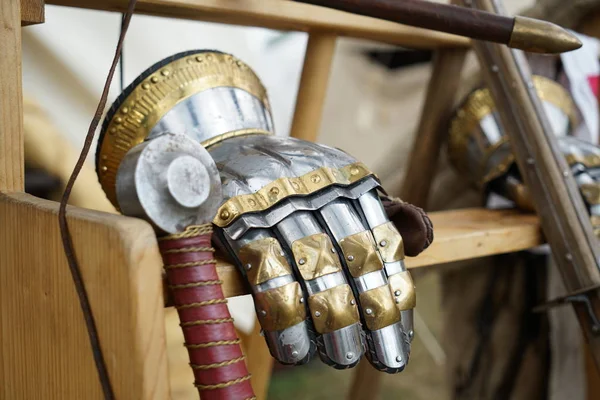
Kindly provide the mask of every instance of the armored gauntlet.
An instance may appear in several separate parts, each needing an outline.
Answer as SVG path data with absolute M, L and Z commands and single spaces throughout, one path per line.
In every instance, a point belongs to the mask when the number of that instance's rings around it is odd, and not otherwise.
M 454 115 L 451 121 L 448 148 L 449 158 L 456 169 L 470 179 L 481 189 L 499 194 L 515 202 L 519 208 L 535 211 L 527 189 L 522 181 L 513 156 L 508 138 L 503 129 L 489 90 L 484 87 L 471 93 Z M 576 107 L 569 94 L 560 84 L 542 76 L 534 76 L 533 80 L 539 97 L 542 102 L 561 150 L 566 158 L 590 213 L 591 222 L 598 237 L 600 234 L 600 150 L 597 146 L 568 135 L 579 125 Z
M 412 279 L 404 264 L 403 240 L 395 224 L 390 221 L 377 193 L 379 181 L 366 166 L 341 150 L 292 138 L 275 136 L 267 94 L 259 79 L 247 65 L 230 55 L 212 51 L 193 51 L 176 55 L 149 68 L 114 103 L 104 123 L 97 161 L 101 182 L 110 200 L 128 214 L 135 215 L 139 206 L 119 197 L 115 186 L 121 161 L 132 147 L 144 141 L 151 141 L 167 132 L 185 135 L 206 148 L 215 162 L 221 179 L 223 199 L 213 221 L 218 248 L 235 261 L 252 292 L 258 317 L 272 355 L 283 364 L 304 364 L 316 351 L 324 362 L 336 368 L 354 367 L 364 354 L 376 368 L 388 372 L 400 372 L 408 361 L 412 334 L 412 310 L 415 306 L 415 293 Z M 430 231 L 430 221 L 418 212 L 414 215 Z

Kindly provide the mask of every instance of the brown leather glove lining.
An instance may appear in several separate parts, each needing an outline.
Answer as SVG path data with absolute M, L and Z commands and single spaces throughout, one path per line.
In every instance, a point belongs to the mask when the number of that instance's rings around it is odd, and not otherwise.
M 399 231 L 403 239 L 405 252 L 406 256 L 415 257 L 423 251 L 428 248 L 434 239 L 432 222 L 423 209 L 411 204 L 404 202 L 399 199 L 382 195 L 380 198 L 389 218 Z

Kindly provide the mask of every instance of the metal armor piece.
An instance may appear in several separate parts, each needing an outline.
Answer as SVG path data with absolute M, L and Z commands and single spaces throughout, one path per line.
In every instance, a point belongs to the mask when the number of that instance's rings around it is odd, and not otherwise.
M 521 208 L 535 212 L 528 189 L 523 183 L 517 170 L 515 160 L 510 148 L 508 138 L 504 132 L 489 93 L 488 89 L 480 89 L 470 94 L 462 107 L 457 111 L 451 123 L 448 149 L 450 158 L 456 168 L 486 190 L 491 190 L 512 200 Z M 565 157 L 591 215 L 591 220 L 598 237 L 600 232 L 600 147 L 568 135 L 578 126 L 577 112 L 569 93 L 557 83 L 535 75 L 534 80 L 538 94 L 544 105 L 554 132 L 558 137 L 558 144 L 562 153 Z
M 103 128 L 97 160 L 102 186 L 113 201 L 114 170 L 127 161 L 123 156 L 136 143 L 158 141 L 165 130 L 176 131 L 183 141 L 206 147 L 218 170 L 222 191 L 213 225 L 220 249 L 232 257 L 251 288 L 259 320 L 272 355 L 284 364 L 304 364 L 316 353 L 326 363 L 336 368 L 354 367 L 364 354 L 376 368 L 388 372 L 401 372 L 408 360 L 412 335 L 412 316 L 410 305 L 414 305 L 414 288 L 403 262 L 404 254 L 402 237 L 390 222 L 376 193 L 380 181 L 365 165 L 341 150 L 292 138 L 275 136 L 266 93 L 256 75 L 242 62 L 229 55 L 216 52 L 196 51 L 176 55 L 150 68 L 119 97 L 107 115 Z M 176 199 L 200 184 L 189 180 L 172 189 Z M 192 210 L 199 199 L 183 200 L 185 207 Z

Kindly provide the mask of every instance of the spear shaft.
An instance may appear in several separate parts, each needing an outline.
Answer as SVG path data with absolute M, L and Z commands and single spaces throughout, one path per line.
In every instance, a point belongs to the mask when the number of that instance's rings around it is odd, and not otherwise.
M 505 44 L 511 47 L 533 52 L 546 53 L 560 53 L 573 50 L 581 47 L 581 43 L 576 37 L 557 25 L 544 21 L 522 17 L 508 17 L 484 11 L 459 6 L 442 4 L 419 0 L 296 0 L 296 1 L 335 9 L 365 16 L 373 17 L 412 26 L 464 36 L 479 40 Z

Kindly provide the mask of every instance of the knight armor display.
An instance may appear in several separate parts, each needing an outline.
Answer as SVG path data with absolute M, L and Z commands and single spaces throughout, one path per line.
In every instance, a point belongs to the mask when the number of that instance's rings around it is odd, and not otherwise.
M 168 132 L 186 136 L 203 145 L 215 162 L 221 181 L 223 194 L 214 222 L 217 247 L 234 260 L 251 289 L 257 314 L 272 356 L 284 364 L 304 364 L 316 351 L 325 363 L 339 369 L 354 367 L 364 354 L 377 369 L 391 373 L 402 371 L 408 362 L 413 334 L 412 313 L 416 301 L 413 281 L 404 264 L 404 243 L 396 225 L 390 221 L 377 192 L 380 187 L 378 179 L 365 165 L 341 150 L 292 138 L 275 135 L 267 93 L 260 80 L 246 64 L 230 55 L 215 51 L 190 51 L 175 55 L 152 66 L 137 78 L 118 98 L 109 111 L 103 125 L 97 153 L 97 167 L 101 184 L 111 202 L 127 215 L 140 216 L 144 204 L 126 187 L 132 181 L 122 162 L 133 148 L 143 142 L 151 142 Z M 174 224 L 172 215 L 162 217 L 160 211 L 152 221 L 157 229 L 171 234 L 195 222 L 186 211 Z M 183 190 L 169 185 L 186 185 L 185 177 L 169 181 L 167 190 L 175 197 L 197 189 L 196 183 Z M 185 199 L 178 202 L 178 207 L 193 209 L 197 204 L 186 204 Z M 144 151 L 151 157 L 151 145 Z M 151 172 L 152 157 L 146 167 Z M 188 181 L 202 178 L 189 176 Z
M 531 211 L 535 211 L 526 186 L 522 182 L 507 136 L 504 131 L 488 88 L 480 88 L 470 93 L 451 119 L 448 147 L 449 158 L 454 167 L 487 193 L 496 193 L 515 202 L 518 207 Z M 533 80 L 537 92 L 547 114 L 554 133 L 558 138 L 558 144 L 574 176 L 589 212 L 592 225 L 596 236 L 600 237 L 600 147 L 572 136 L 573 132 L 586 128 L 580 122 L 577 109 L 569 93 L 561 84 L 537 74 Z

